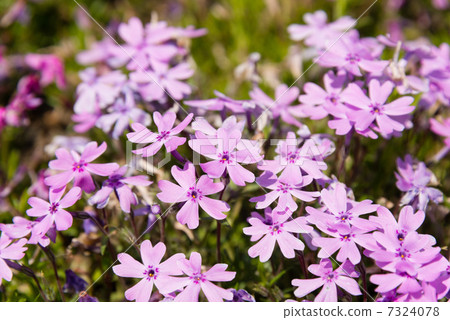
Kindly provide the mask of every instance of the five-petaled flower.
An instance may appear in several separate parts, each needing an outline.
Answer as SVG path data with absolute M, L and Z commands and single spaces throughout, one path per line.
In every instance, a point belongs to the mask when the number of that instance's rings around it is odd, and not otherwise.
M 97 146 L 97 142 L 89 142 L 86 146 L 80 156 L 76 151 L 61 148 L 55 152 L 57 159 L 49 162 L 49 167 L 54 170 L 63 171 L 63 172 L 45 178 L 45 183 L 53 189 L 59 189 L 66 186 L 74 179 L 74 187 L 79 187 L 84 191 L 90 193 L 95 190 L 95 185 L 91 175 L 92 174 L 103 176 L 108 176 L 118 169 L 119 165 L 115 163 L 106 163 L 98 164 L 90 163 L 93 161 L 106 151 L 107 146 L 104 141 L 100 146 Z

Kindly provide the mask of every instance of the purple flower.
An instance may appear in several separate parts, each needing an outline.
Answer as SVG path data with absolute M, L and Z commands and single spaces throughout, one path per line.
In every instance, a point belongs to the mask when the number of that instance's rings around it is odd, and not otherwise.
M 31 217 L 42 217 L 42 220 L 33 227 L 33 233 L 40 234 L 45 234 L 55 223 L 56 227 L 56 230 L 61 231 L 66 230 L 72 226 L 73 220 L 72 215 L 64 209 L 72 206 L 80 199 L 82 192 L 79 187 L 74 187 L 68 191 L 66 195 L 63 197 L 65 191 L 65 187 L 58 189 L 51 189 L 49 193 L 49 202 L 36 197 L 31 197 L 28 202 L 32 208 L 27 210 L 27 215 Z
M 313 291 L 321 287 L 323 287 L 319 294 L 314 299 L 315 302 L 337 302 L 337 285 L 352 295 L 361 295 L 361 292 L 357 282 L 351 277 L 356 278 L 360 275 L 354 270 L 354 266 L 347 260 L 333 272 L 333 267 L 331 261 L 328 259 L 322 259 L 320 264 L 309 265 L 308 270 L 319 278 L 311 279 L 296 279 L 292 280 L 292 286 L 299 286 L 294 292 L 295 297 L 303 297 Z
M 321 146 L 312 139 L 306 139 L 301 147 L 299 147 L 300 141 L 293 132 L 288 132 L 286 139 L 280 140 L 275 151 L 277 154 L 273 160 L 264 160 L 258 165 L 258 169 L 277 174 L 281 172 L 280 179 L 296 181 L 296 182 L 301 183 L 305 172 L 316 180 L 324 177 L 323 171 L 327 169 L 327 165 L 323 160 L 324 155 L 321 151 Z
M 168 153 L 174 151 L 181 145 L 185 143 L 186 138 L 176 136 L 189 124 L 193 117 L 192 113 L 190 114 L 181 122 L 175 127 L 173 127 L 176 119 L 176 114 L 170 110 L 162 116 L 159 112 L 153 112 L 153 119 L 158 129 L 158 133 L 151 132 L 151 131 L 141 124 L 137 123 L 132 123 L 132 128 L 134 132 L 127 134 L 128 140 L 134 143 L 146 144 L 149 143 L 151 144 L 141 149 L 134 150 L 133 153 L 141 155 L 144 157 L 149 157 L 155 155 L 161 148 L 164 145 Z
M 245 113 L 246 109 L 256 107 L 254 102 L 250 100 L 236 100 L 232 99 L 217 91 L 214 91 L 216 98 L 209 99 L 203 100 L 194 100 L 184 101 L 185 104 L 192 107 L 201 109 L 203 111 L 224 111 L 228 108 L 234 114 L 238 114 Z
M 100 128 L 105 132 L 108 133 L 112 130 L 111 134 L 114 139 L 118 139 L 127 128 L 131 122 L 139 123 L 147 127 L 150 123 L 150 115 L 146 112 L 136 106 L 132 91 L 129 88 L 123 92 L 124 98 L 119 98 L 107 109 L 107 113 L 100 116 L 96 122 L 96 126 Z
M 404 161 L 400 158 L 397 159 L 397 165 L 398 173 L 394 173 L 397 179 L 396 185 L 401 191 L 406 192 L 401 201 L 401 205 L 406 205 L 410 204 L 415 208 L 425 211 L 430 200 L 435 203 L 439 203 L 443 202 L 443 196 L 442 192 L 435 188 L 427 187 L 433 177 L 433 173 L 428 169 L 426 167 L 425 163 L 421 162 L 415 164 L 411 156 L 407 154 Z
M 381 84 L 378 80 L 374 79 L 369 82 L 369 97 L 367 97 L 360 87 L 354 83 L 350 83 L 346 89 L 341 93 L 341 98 L 344 102 L 353 106 L 358 109 L 354 114 L 353 119 L 355 122 L 355 129 L 362 131 L 368 129 L 375 120 L 378 126 L 376 129 L 380 131 L 383 136 L 387 136 L 391 134 L 395 131 L 401 132 L 406 127 L 395 117 L 409 114 L 416 108 L 410 104 L 415 100 L 411 97 L 402 97 L 386 104 L 386 101 L 392 92 L 394 86 L 392 82 L 387 81 Z
M 144 71 L 140 70 L 130 74 L 131 80 L 138 84 L 138 90 L 145 101 L 158 101 L 162 100 L 167 92 L 173 99 L 180 100 L 191 93 L 191 87 L 187 84 L 179 80 L 185 80 L 191 77 L 194 72 L 187 63 L 181 63 L 171 68 L 165 64 L 156 65 L 153 71 Z
M 307 13 L 302 17 L 306 23 L 306 25 L 293 24 L 288 27 L 288 31 L 292 40 L 305 40 L 306 45 L 315 47 L 319 49 L 325 48 L 330 45 L 348 29 L 352 27 L 355 23 L 355 20 L 347 16 L 341 18 L 331 23 L 327 23 L 327 15 L 323 10 L 319 10 L 313 13 Z
M 63 287 L 63 291 L 66 292 L 76 293 L 79 292 L 86 290 L 88 284 L 85 280 L 78 276 L 75 272 L 70 269 L 66 269 L 65 272 L 66 278 L 66 282 Z
M 185 258 L 184 254 L 178 253 L 172 256 L 163 262 L 161 261 L 166 251 L 166 247 L 161 241 L 153 247 L 149 240 L 144 240 L 140 247 L 140 251 L 142 263 L 137 261 L 127 253 L 120 253 L 117 258 L 121 264 L 113 266 L 114 273 L 121 277 L 137 278 L 142 279 L 135 285 L 125 292 L 125 298 L 130 301 L 135 300 L 138 302 L 148 302 L 153 289 L 154 284 L 161 293 L 169 293 L 179 289 L 183 286 L 184 278 L 177 278 L 172 276 L 182 274 L 181 268 L 178 266 L 177 262 Z
M 53 82 L 55 82 L 58 88 L 63 89 L 66 85 L 64 73 L 64 66 L 61 60 L 57 57 L 53 55 L 47 54 L 27 54 L 25 57 L 25 63 L 31 68 L 41 72 L 40 82 L 42 86 L 46 86 Z
M 263 158 L 259 153 L 259 146 L 254 144 L 251 140 L 242 139 L 242 134 L 240 130 L 235 127 L 229 128 L 224 122 L 223 126 L 217 130 L 216 138 L 210 138 L 198 131 L 196 133 L 196 138 L 188 142 L 190 147 L 196 152 L 214 160 L 209 162 L 200 164 L 202 170 L 212 178 L 218 178 L 223 176 L 226 169 L 232 181 L 237 185 L 243 186 L 247 183 L 255 182 L 255 177 L 253 173 L 243 167 L 240 163 L 249 164 L 258 162 Z
M 147 34 L 147 31 L 152 27 L 145 29 L 141 21 L 135 17 L 129 19 L 128 23 L 121 23 L 118 30 L 119 36 L 126 42 L 121 46 L 117 46 L 112 49 L 114 56 L 114 61 L 111 61 L 114 66 L 117 67 L 127 63 L 127 68 L 130 70 L 144 69 L 150 66 L 154 67 L 158 65 L 164 64 L 169 62 L 171 58 L 175 56 L 177 52 L 176 46 L 169 44 L 161 44 L 159 39 L 155 39 Z
M 321 194 L 315 191 L 314 192 L 301 190 L 303 187 L 309 185 L 313 179 L 309 176 L 304 176 L 301 182 L 300 182 L 292 177 L 279 178 L 271 172 L 267 171 L 255 180 L 262 187 L 272 190 L 268 193 L 263 195 L 251 198 L 249 202 L 257 202 L 256 209 L 263 209 L 267 207 L 272 203 L 278 199 L 277 207 L 273 210 L 280 212 L 284 212 L 286 208 L 293 212 L 299 207 L 292 197 L 294 197 L 306 202 L 312 201 Z
M 97 107 L 104 108 L 114 102 L 119 95 L 123 86 L 126 81 L 126 76 L 120 71 L 113 71 L 99 76 L 94 68 L 87 68 L 79 73 L 82 83 L 77 86 L 77 99 L 74 106 L 74 110 L 76 114 L 93 113 Z
M 297 98 L 299 94 L 300 90 L 296 87 L 287 88 L 289 87 L 283 83 L 276 88 L 275 95 L 275 100 L 266 95 L 260 88 L 256 87 L 249 93 L 250 96 L 253 100 L 255 102 L 261 106 L 267 111 L 271 112 L 273 119 L 276 119 L 280 117 L 284 121 L 289 124 L 299 127 L 303 125 L 296 119 L 295 119 L 292 112 L 297 106 L 290 106 Z
M 44 234 L 40 233 L 39 235 L 33 228 L 39 223 L 39 220 L 35 221 L 31 221 L 25 218 L 19 216 L 13 217 L 13 224 L 6 224 L 4 225 L 0 224 L 0 230 L 5 234 L 12 239 L 17 239 L 22 238 L 32 233 L 32 235 L 27 243 L 31 244 L 35 244 L 39 243 L 41 245 L 45 247 L 50 244 L 50 238 Z
M 318 120 L 326 117 L 330 112 L 332 115 L 335 108 L 344 109 L 343 102 L 340 97 L 340 94 L 347 79 L 345 73 L 338 73 L 335 75 L 331 70 L 326 74 L 325 74 L 323 79 L 325 90 L 316 84 L 311 82 L 306 83 L 303 87 L 305 94 L 299 97 L 299 101 L 304 104 L 297 108 L 301 112 L 307 115 L 313 120 Z
M 307 207 L 306 210 L 309 214 L 307 218 L 308 222 L 316 224 L 322 224 L 332 229 L 336 228 L 340 225 L 350 226 L 354 226 L 362 230 L 372 231 L 377 225 L 368 220 L 360 218 L 360 215 L 370 213 L 376 211 L 379 205 L 374 205 L 371 200 L 365 200 L 360 202 L 352 201 L 348 199 L 346 190 L 344 184 L 338 183 L 332 190 L 322 189 L 321 194 L 321 199 L 325 206 L 320 210 L 311 207 Z
M 200 254 L 196 252 L 192 252 L 189 260 L 185 259 L 178 261 L 178 265 L 187 277 L 181 278 L 185 280 L 186 286 L 182 292 L 175 297 L 174 301 L 177 302 L 181 301 L 186 302 L 198 302 L 200 290 L 201 292 L 202 290 L 209 302 L 221 302 L 224 300 L 231 300 L 233 297 L 233 293 L 212 283 L 212 281 L 217 282 L 231 281 L 235 276 L 237 272 L 226 271 L 227 267 L 227 264 L 217 264 L 212 267 L 206 272 L 202 272 L 201 268 L 202 260 Z
M 354 32 L 349 32 L 336 41 L 335 41 L 331 50 L 326 51 L 316 60 L 319 65 L 327 67 L 336 67 L 343 70 L 355 76 L 362 76 L 361 69 L 368 72 L 380 74 L 388 65 L 389 61 L 377 61 L 371 49 L 360 39 L 358 34 L 355 30 Z
M 248 221 L 251 226 L 243 229 L 244 234 L 252 236 L 251 241 L 260 241 L 251 247 L 248 251 L 250 257 L 254 258 L 259 256 L 261 262 L 265 262 L 269 260 L 273 252 L 276 242 L 279 246 L 284 257 L 291 259 L 295 257 L 295 250 L 303 250 L 305 246 L 302 241 L 291 233 L 308 233 L 312 231 L 312 227 L 308 225 L 304 217 L 299 217 L 289 220 L 292 216 L 292 212 L 288 210 L 285 214 L 280 214 L 267 208 L 265 211 L 265 219 L 258 215 L 253 215 Z
M 447 119 L 444 119 L 442 123 L 441 123 L 435 119 L 430 119 L 431 129 L 434 133 L 441 136 L 446 138 L 444 141 L 448 148 L 450 148 L 450 118 L 445 118 Z
M 231 300 L 227 300 L 227 301 L 234 302 L 255 302 L 255 298 L 249 293 L 246 290 L 242 289 L 237 290 L 233 289 L 228 289 L 229 291 L 233 293 L 233 297 Z
M 97 146 L 97 142 L 89 142 L 86 146 L 81 155 L 73 150 L 69 152 L 67 149 L 61 148 L 55 151 L 57 159 L 49 162 L 49 167 L 55 170 L 64 171 L 57 174 L 46 178 L 45 183 L 53 189 L 59 189 L 65 186 L 74 179 L 74 186 L 79 187 L 84 191 L 89 193 L 95 190 L 95 186 L 91 174 L 94 174 L 102 176 L 109 176 L 120 167 L 115 163 L 94 164 L 90 162 L 93 161 L 106 151 L 107 146 L 104 141 L 100 146 Z
M 368 242 L 369 243 L 373 242 L 372 235 L 367 233 L 368 229 L 362 229 L 346 224 L 337 224 L 332 227 L 327 226 L 327 224 L 322 222 L 316 222 L 317 229 L 332 237 L 322 237 L 322 236 L 313 238 L 312 243 L 315 246 L 321 248 L 318 254 L 318 258 L 327 258 L 333 255 L 337 250 L 338 252 L 336 257 L 337 261 L 343 262 L 349 260 L 356 265 L 361 261 L 361 255 L 358 246 L 366 247 Z
M 21 239 L 14 242 L 6 234 L 2 233 L 0 237 L 0 286 L 3 278 L 7 281 L 11 281 L 13 275 L 11 270 L 7 264 L 4 259 L 13 260 L 19 260 L 23 258 L 25 254 L 24 252 L 29 248 L 24 247 L 27 242 L 27 239 Z
M 215 219 L 220 220 L 225 219 L 226 215 L 222 212 L 227 212 L 230 208 L 226 202 L 220 200 L 212 199 L 206 196 L 217 193 L 223 190 L 224 186 L 222 183 L 216 183 L 206 175 L 202 175 L 197 182 L 195 172 L 195 168 L 192 163 L 187 162 L 182 170 L 174 165 L 171 170 L 172 175 L 179 185 L 166 180 L 159 181 L 158 185 L 162 192 L 158 193 L 157 196 L 161 201 L 168 203 L 173 203 L 184 202 L 184 204 L 178 212 L 176 218 L 182 224 L 186 224 L 191 229 L 197 228 L 199 224 L 199 206 L 209 215 Z
M 153 182 L 148 181 L 148 177 L 141 175 L 139 176 L 125 177 L 127 166 L 123 166 L 111 174 L 108 179 L 104 181 L 101 189 L 93 196 L 89 200 L 89 204 L 97 204 L 97 208 L 103 208 L 107 205 L 111 193 L 114 192 L 118 197 L 121 209 L 129 214 L 131 205 L 137 205 L 137 200 L 136 196 L 127 184 L 139 186 L 148 186 Z

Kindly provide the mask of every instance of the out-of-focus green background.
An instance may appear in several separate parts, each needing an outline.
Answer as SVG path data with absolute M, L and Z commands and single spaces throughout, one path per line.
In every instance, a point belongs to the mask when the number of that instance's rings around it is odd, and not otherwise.
M 137 0 L 123 1 L 77 0 L 98 23 L 109 30 L 115 30 L 120 22 L 126 22 L 131 16 L 138 16 L 145 23 L 156 17 L 175 26 L 192 26 L 208 29 L 208 35 L 191 40 L 191 53 L 196 66 L 196 75 L 189 81 L 194 87 L 193 96 L 204 99 L 212 97 L 214 89 L 238 99 L 248 99 L 249 83 L 238 81 L 234 74 L 235 68 L 246 60 L 251 52 L 260 52 L 259 70 L 263 79 L 261 86 L 271 94 L 274 86 L 279 82 L 291 84 L 301 69 L 292 62 L 296 52 L 301 52 L 302 46 L 289 39 L 287 28 L 291 23 L 303 23 L 303 14 L 321 9 L 333 20 L 347 14 L 357 19 L 374 1 L 344 0 L 330 1 L 297 0 L 163 1 Z M 69 123 L 75 88 L 79 82 L 78 71 L 85 67 L 76 64 L 75 55 L 107 35 L 71 0 L 37 0 L 33 1 L 1 0 L 0 5 L 0 43 L 6 56 L 31 52 L 55 54 L 64 59 L 68 86 L 63 92 L 54 87 L 47 88 L 48 105 L 62 112 L 62 120 L 48 117 L 43 121 L 50 126 L 56 121 L 60 135 L 67 127 L 57 122 Z M 239 273 L 230 286 L 248 289 L 258 300 L 277 301 L 293 297 L 290 279 L 301 277 L 297 261 L 284 259 L 277 248 L 271 262 L 263 264 L 247 255 L 251 242 L 242 232 L 252 207 L 246 200 L 261 191 L 255 188 L 245 188 L 238 200 L 232 200 L 229 220 L 233 226 L 223 225 L 223 260 Z M 364 141 L 362 145 L 367 155 L 359 167 L 359 173 L 352 186 L 358 199 L 368 198 L 378 200 L 383 197 L 394 203 L 402 196 L 395 186 L 395 158 L 410 153 L 425 162 L 443 146 L 442 141 L 426 131 L 421 129 L 405 131 L 402 137 L 389 140 Z M 393 5 L 402 1 L 378 0 L 358 22 L 356 26 L 362 36 L 375 36 L 390 32 L 395 25 L 400 26 L 407 40 L 425 36 L 435 45 L 450 41 L 450 11 L 435 9 L 429 0 L 419 1 L 405 1 L 398 11 Z M 21 161 L 30 161 L 36 148 L 43 148 L 43 144 L 35 141 L 29 142 L 32 137 L 51 138 L 51 131 L 32 132 L 38 127 L 5 130 L 1 141 L 0 167 L 3 173 L 1 184 L 13 178 Z M 88 256 L 70 240 L 79 236 L 80 223 L 76 221 L 75 226 L 52 246 L 60 266 L 60 275 L 64 280 L 64 268 L 84 269 L 83 278 L 94 281 L 112 261 L 94 256 Z M 205 259 L 205 264 L 213 264 L 215 257 L 215 223 L 204 219 L 193 241 L 183 233 L 168 226 L 167 242 L 171 254 L 180 248 L 200 251 Z M 43 253 L 31 246 L 23 263 L 33 268 L 41 280 L 45 291 L 52 299 L 58 299 L 54 278 Z M 0 291 L 0 301 L 8 300 L 41 301 L 29 278 L 19 274 Z M 102 300 L 122 300 L 124 289 L 110 273 L 89 292 Z M 14 207 L 14 212 L 0 212 L 0 222 L 9 223 L 12 215 L 25 214 L 29 179 L 25 179 L 7 199 Z M 449 218 L 437 214 L 427 219 L 424 231 L 435 235 L 440 245 L 444 246 L 450 241 Z M 446 194 L 450 194 L 449 160 L 445 159 L 437 166 L 431 167 L 441 184 L 439 188 Z M 306 81 L 319 81 L 324 69 L 315 66 L 298 82 L 299 86 Z M 307 121 L 313 132 L 328 132 L 325 121 L 317 122 Z M 10 21 L 12 5 L 24 5 L 18 19 Z M 33 170 L 47 167 L 47 160 L 33 165 Z M 116 241 L 118 251 L 125 249 L 128 243 Z M 350 171 L 353 164 L 351 156 L 346 167 Z M 84 243 L 96 240 L 76 239 Z M 119 228 L 116 234 L 123 236 Z

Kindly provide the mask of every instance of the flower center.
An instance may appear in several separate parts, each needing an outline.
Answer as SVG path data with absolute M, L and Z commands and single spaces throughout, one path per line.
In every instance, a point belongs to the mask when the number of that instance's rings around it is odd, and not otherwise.
M 86 163 L 82 160 L 79 162 L 77 162 L 73 164 L 73 171 L 84 172 L 84 168 L 86 165 Z
M 191 199 L 191 201 L 196 201 L 201 200 L 202 196 L 202 194 L 201 190 L 194 188 L 196 187 L 191 187 L 188 192 L 187 195 L 187 197 Z
M 398 253 L 395 255 L 398 257 L 402 260 L 406 260 L 406 259 L 411 257 L 411 255 L 407 249 L 402 249 L 404 250 L 398 249 L 397 248 Z
M 347 53 L 346 59 L 349 63 L 353 64 L 359 62 L 360 60 L 359 55 L 357 54 L 353 54 L 349 53 L 348 55 Z
M 116 175 L 114 175 L 105 181 L 105 185 L 114 188 L 118 188 L 124 185 L 123 184 L 121 181 L 122 177 L 123 176 Z
M 346 234 L 344 235 L 340 235 L 341 238 L 339 239 L 342 241 L 348 242 L 352 240 L 350 239 L 355 236 L 352 234 Z
M 219 161 L 219 162 L 224 163 L 225 163 L 229 164 L 231 161 L 231 156 L 228 151 L 224 151 L 223 153 L 219 153 L 218 156 L 220 160 Z
M 328 273 L 330 274 L 325 275 L 324 279 L 328 282 L 333 282 L 335 279 L 335 273 L 333 272 Z
M 370 113 L 378 115 L 382 114 L 383 110 L 383 107 L 381 106 L 377 103 L 373 104 L 372 104 L 369 106 L 371 109 Z
M 58 210 L 59 204 L 57 201 L 56 203 L 52 203 L 49 209 L 50 214 L 53 214 L 57 212 Z
M 157 141 L 159 141 L 167 139 L 170 133 L 170 131 L 162 131 L 157 137 Z
M 327 95 L 327 99 L 331 104 L 336 105 L 338 101 L 338 99 L 337 95 L 336 95 L 334 93 L 330 94 L 328 97 Z
M 293 189 L 290 185 L 286 185 L 281 183 L 277 186 L 277 191 L 280 191 L 284 193 L 289 193 L 287 192 L 290 192 L 288 191 Z
M 294 152 L 289 152 L 286 158 L 287 162 L 293 164 L 296 162 L 297 158 L 297 154 Z
M 148 277 L 146 278 L 149 282 L 152 278 L 156 280 L 158 275 L 159 269 L 160 268 L 154 268 L 153 266 L 149 266 L 148 265 L 147 270 L 144 271 L 144 275 L 145 275 Z
M 202 273 L 198 274 L 194 274 L 189 278 L 193 280 L 195 284 L 197 284 L 201 282 L 205 282 L 206 280 L 203 274 Z
M 280 234 L 282 231 L 283 224 L 279 224 L 281 225 L 276 225 L 271 227 L 271 235 L 278 234 Z

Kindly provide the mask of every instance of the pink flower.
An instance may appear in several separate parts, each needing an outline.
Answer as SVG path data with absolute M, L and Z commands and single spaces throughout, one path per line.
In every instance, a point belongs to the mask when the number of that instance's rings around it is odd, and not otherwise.
M 291 233 L 307 233 L 312 232 L 313 228 L 308 225 L 304 217 L 299 217 L 289 220 L 292 216 L 292 212 L 288 210 L 283 215 L 268 208 L 265 211 L 265 218 L 263 219 L 259 214 L 255 213 L 248 221 L 251 226 L 243 229 L 244 234 L 252 236 L 251 241 L 260 241 L 251 247 L 248 251 L 250 257 L 254 258 L 259 256 L 261 262 L 265 262 L 269 260 L 273 252 L 276 242 L 279 245 L 283 256 L 290 259 L 295 257 L 295 250 L 303 250 L 305 246 L 302 241 L 296 237 Z
M 338 183 L 332 190 L 322 189 L 321 194 L 321 199 L 325 206 L 320 210 L 311 207 L 307 207 L 306 210 L 309 214 L 307 218 L 308 222 L 316 224 L 320 223 L 326 225 L 332 229 L 341 225 L 352 226 L 369 231 L 376 229 L 376 224 L 368 220 L 360 218 L 361 215 L 373 212 L 378 209 L 378 205 L 374 205 L 371 200 L 366 200 L 358 202 L 348 199 L 346 190 L 344 184 Z
M 321 119 L 327 116 L 328 114 L 333 112 L 335 108 L 341 109 L 344 107 L 340 96 L 343 86 L 347 79 L 345 73 L 338 73 L 335 75 L 331 70 L 328 73 L 324 75 L 323 79 L 325 90 L 316 84 L 311 82 L 306 83 L 303 87 L 305 94 L 299 97 L 299 101 L 304 104 L 297 108 L 298 110 L 307 115 L 312 119 L 315 120 Z
M 355 129 L 361 131 L 368 129 L 375 120 L 378 126 L 376 129 L 380 131 L 383 136 L 389 135 L 396 131 L 401 132 L 406 127 L 395 117 L 409 114 L 416 108 L 410 104 L 415 100 L 411 97 L 402 97 L 386 104 L 386 101 L 392 92 L 394 86 L 392 82 L 387 81 L 381 84 L 378 80 L 374 79 L 369 82 L 369 96 L 368 98 L 359 86 L 351 82 L 341 95 L 341 99 L 345 102 L 358 109 L 353 116 L 355 123 Z
M 141 258 L 143 263 L 137 261 L 127 253 L 120 253 L 117 258 L 121 264 L 113 266 L 114 273 L 121 277 L 140 278 L 139 282 L 124 293 L 127 300 L 135 300 L 138 302 L 148 302 L 153 289 L 154 284 L 160 293 L 169 293 L 182 288 L 185 281 L 181 278 L 172 277 L 175 275 L 182 275 L 181 269 L 177 263 L 185 257 L 183 253 L 178 253 L 172 256 L 163 262 L 161 261 L 166 251 L 166 246 L 161 241 L 153 247 L 149 240 L 146 240 L 141 243 L 140 250 Z
M 220 192 L 225 186 L 221 183 L 216 183 L 206 175 L 201 176 L 196 182 L 195 169 L 193 163 L 187 162 L 182 170 L 174 165 L 171 170 L 172 175 L 179 185 L 166 180 L 159 181 L 158 185 L 162 192 L 158 193 L 157 196 L 162 202 L 173 203 L 184 202 L 184 204 L 178 212 L 176 218 L 182 224 L 186 224 L 191 229 L 197 228 L 199 224 L 199 206 L 209 215 L 215 219 L 220 220 L 225 219 L 226 215 L 222 212 L 227 212 L 230 208 L 226 202 L 220 200 L 212 199 L 206 196 Z
M 95 186 L 91 174 L 94 174 L 102 176 L 107 176 L 111 174 L 120 167 L 115 163 L 94 164 L 90 162 L 93 161 L 106 151 L 107 146 L 105 142 L 97 147 L 97 142 L 89 142 L 86 146 L 81 155 L 74 151 L 73 150 L 69 152 L 67 149 L 61 148 L 55 151 L 57 159 L 49 162 L 49 167 L 55 170 L 64 171 L 57 174 L 46 178 L 45 183 L 53 189 L 59 189 L 65 186 L 74 179 L 74 186 L 79 187 L 84 191 L 89 193 L 95 190 Z
M 4 225 L 0 224 L 0 230 L 12 239 L 18 239 L 22 238 L 26 236 L 32 232 L 35 225 L 39 224 L 39 221 L 31 221 L 25 218 L 19 216 L 13 217 L 13 224 L 6 224 Z M 31 237 L 28 242 L 30 244 L 34 244 L 38 243 L 46 248 L 50 243 L 50 238 L 46 235 L 42 233 L 38 234 L 35 232 Z
M 296 279 L 292 280 L 292 286 L 299 286 L 294 292 L 295 297 L 303 297 L 313 291 L 321 287 L 323 287 L 319 294 L 314 299 L 315 302 L 337 302 L 337 285 L 352 295 L 361 295 L 361 292 L 357 282 L 350 277 L 356 278 L 360 275 L 354 270 L 354 266 L 347 260 L 339 267 L 333 271 L 333 267 L 331 261 L 328 259 L 322 259 L 320 264 L 309 265 L 308 270 L 320 278 L 308 279 Z
M 447 147 L 450 148 L 450 118 L 445 118 L 447 119 L 444 119 L 442 123 L 441 123 L 435 119 L 430 119 L 431 129 L 434 133 L 443 137 L 445 137 L 444 141 Z
M 25 254 L 24 252 L 29 248 L 24 247 L 27 242 L 27 239 L 21 239 L 17 241 L 13 242 L 6 234 L 2 233 L 0 237 L 0 286 L 3 278 L 7 281 L 11 281 L 13 275 L 11 270 L 5 261 L 5 259 L 12 260 L 19 260 L 23 258 Z
M 251 198 L 249 202 L 257 202 L 256 209 L 263 209 L 267 207 L 276 200 L 278 199 L 278 204 L 274 211 L 283 212 L 286 208 L 293 212 L 299 207 L 293 198 L 294 197 L 307 202 L 312 201 L 321 194 L 315 191 L 314 192 L 301 190 L 305 186 L 306 186 L 312 182 L 312 178 L 309 176 L 304 176 L 302 182 L 299 183 L 298 181 L 291 177 L 279 178 L 271 172 L 266 171 L 266 172 L 255 180 L 262 187 L 272 190 L 268 193 L 263 195 Z
M 170 59 L 176 55 L 178 50 L 174 44 L 163 44 L 159 43 L 161 39 L 156 39 L 147 33 L 152 30 L 150 26 L 147 30 L 136 16 L 129 19 L 128 23 L 121 23 L 118 30 L 119 36 L 126 42 L 121 46 L 116 46 L 111 49 L 114 55 L 114 61 L 110 61 L 117 67 L 127 63 L 127 68 L 130 70 L 145 69 L 150 66 L 154 67 L 159 64 L 164 64 L 170 61 Z
M 27 54 L 25 57 L 25 61 L 28 66 L 36 70 L 41 72 L 40 82 L 42 86 L 46 86 L 53 82 L 55 82 L 58 88 L 63 89 L 66 85 L 64 73 L 64 66 L 61 60 L 57 57 L 53 55 L 47 54 Z
M 281 172 L 280 179 L 287 180 L 287 179 L 301 183 L 305 172 L 316 180 L 324 177 L 323 171 L 327 169 L 327 165 L 323 160 L 324 155 L 322 155 L 320 150 L 322 146 L 317 144 L 313 139 L 308 139 L 304 141 L 303 145 L 299 147 L 301 140 L 297 139 L 296 135 L 292 132 L 288 132 L 286 139 L 280 140 L 275 151 L 277 154 L 273 160 L 269 160 L 265 159 L 258 165 L 258 169 L 277 174 Z
M 225 121 L 223 126 L 217 130 L 216 137 L 209 137 L 198 131 L 196 133 L 196 138 L 188 142 L 190 147 L 198 153 L 214 160 L 200 165 L 202 169 L 210 178 L 218 178 L 224 175 L 225 169 L 232 180 L 236 185 L 245 186 L 246 182 L 250 183 L 254 181 L 255 177 L 253 173 L 243 167 L 240 163 L 249 164 L 258 162 L 263 159 L 259 152 L 259 147 L 251 141 L 246 139 L 242 139 L 242 132 L 236 127 L 225 127 Z
M 325 48 L 331 44 L 348 29 L 352 27 L 355 23 L 355 20 L 350 17 L 345 16 L 331 23 L 327 23 L 327 15 L 323 10 L 319 10 L 313 13 L 306 13 L 303 18 L 307 25 L 293 24 L 288 27 L 288 31 L 292 40 L 305 40 L 305 45 L 316 47 L 320 49 Z
M 145 71 L 140 70 L 131 74 L 130 76 L 131 80 L 138 84 L 138 90 L 142 97 L 147 101 L 158 101 L 164 98 L 167 92 L 173 99 L 180 100 L 191 93 L 191 86 L 179 80 L 185 80 L 191 77 L 194 72 L 187 63 L 181 63 L 171 68 L 165 64 L 155 65 L 154 70 L 152 71 Z
M 346 34 L 339 39 L 335 40 L 333 46 L 330 50 L 326 51 L 316 60 L 319 65 L 327 67 L 336 67 L 345 71 L 355 76 L 362 76 L 361 69 L 368 72 L 379 74 L 388 66 L 389 61 L 382 61 L 376 60 L 375 55 L 371 49 L 363 41 L 363 39 L 359 39 L 359 34 L 355 31 Z
M 101 189 L 93 196 L 89 200 L 89 204 L 97 204 L 97 208 L 104 208 L 107 204 L 111 193 L 113 192 L 117 195 L 121 209 L 129 214 L 131 205 L 137 205 L 137 199 L 135 195 L 127 184 L 141 186 L 149 186 L 153 182 L 148 181 L 148 177 L 143 175 L 137 176 L 125 177 L 127 166 L 123 166 L 112 173 L 108 179 L 104 181 Z
M 299 94 L 300 90 L 296 87 L 287 88 L 289 87 L 283 83 L 276 88 L 275 95 L 275 100 L 266 95 L 260 88 L 256 87 L 252 90 L 249 94 L 253 101 L 262 106 L 264 110 L 270 111 L 274 119 L 281 117 L 282 120 L 289 124 L 301 127 L 302 125 L 298 120 L 294 118 L 292 110 L 293 110 L 298 106 L 290 106 L 297 98 Z
M 212 281 L 218 282 L 230 281 L 235 278 L 236 272 L 226 271 L 227 267 L 227 264 L 216 264 L 203 274 L 201 268 L 202 260 L 200 254 L 196 252 L 192 252 L 189 260 L 185 259 L 178 261 L 178 265 L 186 276 L 189 276 L 184 278 L 187 285 L 182 292 L 175 297 L 174 301 L 177 302 L 183 301 L 184 302 L 198 302 L 200 290 L 201 292 L 202 290 L 209 302 L 221 302 L 224 300 L 231 300 L 233 297 L 233 293 L 227 290 L 213 284 Z
M 80 199 L 82 192 L 79 187 L 74 187 L 68 191 L 68 193 L 63 197 L 65 191 L 65 187 L 60 189 L 51 189 L 49 193 L 49 202 L 36 197 L 31 197 L 28 201 L 32 208 L 27 210 L 27 215 L 31 217 L 43 217 L 40 222 L 33 226 L 33 234 L 40 234 L 44 235 L 55 223 L 56 226 L 56 230 L 61 231 L 66 230 L 72 226 L 73 220 L 72 215 L 64 209 L 72 206 Z
M 134 150 L 133 153 L 141 155 L 144 157 L 149 157 L 155 155 L 161 148 L 164 145 L 168 153 L 169 152 L 175 151 L 179 146 L 185 144 L 186 138 L 176 136 L 189 124 L 193 117 L 192 113 L 187 116 L 186 118 L 175 127 L 173 127 L 176 119 L 176 113 L 169 111 L 162 116 L 159 112 L 154 112 L 153 119 L 158 129 L 158 133 L 151 132 L 151 131 L 141 124 L 137 123 L 132 123 L 132 128 L 134 132 L 127 134 L 128 140 L 134 143 L 145 144 L 150 143 L 150 145 L 140 149 Z

